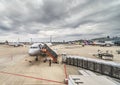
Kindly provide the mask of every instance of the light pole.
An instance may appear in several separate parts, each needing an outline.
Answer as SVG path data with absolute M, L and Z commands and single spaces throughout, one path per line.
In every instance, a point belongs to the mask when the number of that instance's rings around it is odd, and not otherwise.
M 32 38 L 30 38 L 31 40 L 31 45 L 32 43 Z
M 50 35 L 50 43 L 52 43 L 52 35 Z

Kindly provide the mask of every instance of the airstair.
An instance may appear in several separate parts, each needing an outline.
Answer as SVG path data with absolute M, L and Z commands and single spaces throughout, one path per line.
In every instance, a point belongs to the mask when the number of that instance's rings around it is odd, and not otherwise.
M 42 48 L 42 52 L 43 52 L 53 59 L 53 62 L 56 63 L 57 63 L 57 59 L 58 55 L 55 53 L 57 52 L 55 52 L 49 47 L 45 44 L 43 50 Z

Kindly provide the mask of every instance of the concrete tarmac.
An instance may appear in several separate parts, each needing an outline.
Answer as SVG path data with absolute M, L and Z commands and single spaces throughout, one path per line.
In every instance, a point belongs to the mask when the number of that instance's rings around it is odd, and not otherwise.
M 64 82 L 64 80 L 66 77 L 65 71 L 64 64 L 61 64 L 61 56 L 59 56 L 59 64 L 54 64 L 53 62 L 51 68 L 49 65 L 49 61 L 48 61 L 45 63 L 44 63 L 42 58 L 39 58 L 39 61 L 36 62 L 34 57 L 30 57 L 28 54 L 28 50 L 29 48 L 28 46 L 24 47 L 13 47 L 4 45 L 0 45 L 0 84 L 3 85 L 65 85 Z M 99 47 L 84 46 L 86 47 L 82 48 L 81 46 L 75 45 L 59 45 L 55 46 L 50 47 L 55 50 L 58 54 L 61 54 L 65 52 L 68 54 L 73 55 L 79 55 L 94 58 L 98 59 L 90 54 L 91 53 L 95 53 Z M 72 74 L 70 75 L 75 75 L 79 74 L 78 71 L 78 70 L 82 68 L 80 68 L 72 66 L 68 66 L 67 64 L 66 68 L 67 72 L 67 75 Z M 105 49 L 112 49 L 115 54 L 115 50 L 116 50 L 119 48 L 117 47 L 105 47 Z M 118 62 L 120 61 L 118 57 L 120 56 L 118 54 L 114 60 L 116 61 L 114 62 Z M 115 55 L 117 55 L 116 53 Z

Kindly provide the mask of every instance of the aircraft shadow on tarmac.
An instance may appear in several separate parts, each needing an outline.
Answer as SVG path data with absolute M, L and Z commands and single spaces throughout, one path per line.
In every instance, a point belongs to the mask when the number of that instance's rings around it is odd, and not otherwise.
M 27 61 L 30 66 L 35 65 L 40 65 L 42 63 L 46 63 L 50 61 L 46 60 L 48 61 L 44 62 L 44 58 L 40 57 L 39 57 L 37 62 L 35 59 L 31 59 L 29 60 L 25 59 L 26 63 Z

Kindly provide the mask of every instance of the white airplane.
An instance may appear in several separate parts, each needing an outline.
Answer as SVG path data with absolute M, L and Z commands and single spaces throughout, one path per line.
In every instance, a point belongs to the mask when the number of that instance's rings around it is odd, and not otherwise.
M 98 42 L 94 42 L 94 45 L 103 46 L 113 46 L 115 44 L 108 42 L 103 42 L 105 43 Z
M 57 63 L 58 62 L 57 59 L 58 56 L 55 51 L 54 51 L 45 43 L 46 44 L 40 43 L 34 43 L 34 44 L 30 46 L 29 51 L 30 52 L 28 52 L 30 56 L 36 57 L 36 59 L 34 60 L 38 61 L 38 56 L 41 55 L 45 55 L 43 54 L 47 55 L 46 54 L 50 56 L 48 57 L 51 57 L 53 61 L 53 62 Z M 52 45 L 51 43 L 50 45 Z
M 38 61 L 38 56 L 41 55 L 42 51 L 42 49 L 44 46 L 44 44 L 42 43 L 35 43 L 31 45 L 29 49 L 29 52 L 28 52 L 30 56 L 34 56 L 32 57 L 36 56 L 36 59 L 34 60 Z
M 21 46 L 25 46 L 24 45 L 23 43 L 15 42 L 9 42 L 8 45 L 11 46 L 17 47 Z
M 95 45 L 99 45 L 100 46 L 105 45 L 105 43 L 98 42 L 94 42 Z

